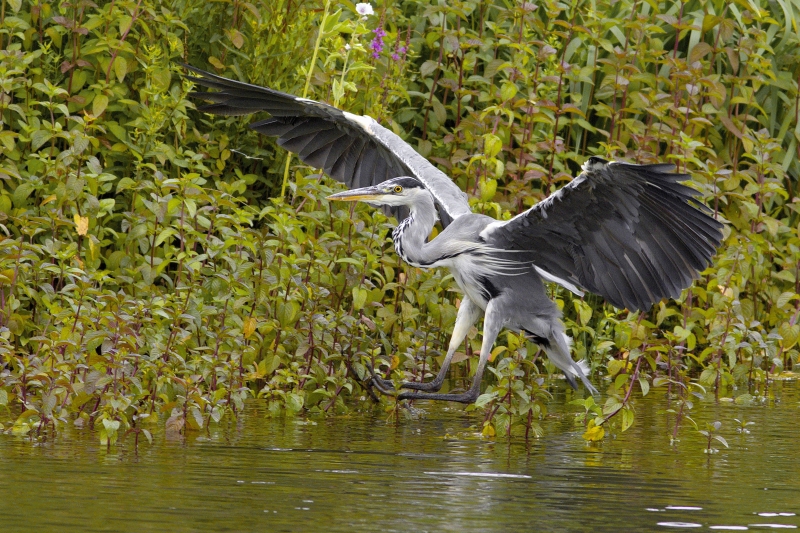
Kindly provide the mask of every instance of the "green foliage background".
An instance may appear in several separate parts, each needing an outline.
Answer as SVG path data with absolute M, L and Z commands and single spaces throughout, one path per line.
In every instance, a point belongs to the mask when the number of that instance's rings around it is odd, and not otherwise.
M 95 427 L 102 442 L 112 443 L 126 431 L 149 435 L 154 423 L 178 430 L 198 430 L 238 409 L 250 397 L 263 398 L 274 412 L 341 413 L 373 404 L 362 382 L 368 363 L 398 379 L 421 379 L 444 354 L 459 297 L 447 272 L 419 270 L 400 264 L 386 237 L 394 222 L 365 207 L 354 214 L 322 199 L 338 187 L 298 162 L 246 127 L 250 119 L 212 117 L 195 112 L 177 62 L 187 62 L 220 74 L 327 101 L 381 120 L 446 171 L 471 195 L 475 210 L 507 218 L 565 184 L 590 154 L 644 163 L 669 160 L 688 173 L 715 214 L 727 222 L 726 239 L 713 265 L 679 301 L 663 302 L 642 315 L 612 308 L 593 295 L 580 300 L 553 286 L 579 357 L 589 358 L 605 401 L 577 400 L 586 410 L 587 439 L 602 439 L 604 424 L 631 425 L 637 396 L 662 385 L 676 398 L 675 433 L 691 413 L 690 392 L 757 400 L 768 392 L 767 383 L 796 364 L 800 298 L 797 183 L 800 58 L 796 0 L 582 1 L 562 2 L 384 0 L 363 20 L 348 1 L 327 6 L 322 0 L 49 2 L 2 0 L 0 34 L 0 428 L 15 434 L 46 435 L 65 423 Z M 552 370 L 534 345 L 509 332 L 499 343 L 488 388 L 474 408 L 486 412 L 484 434 L 537 434 L 556 381 L 540 379 Z M 468 363 L 454 370 L 455 387 L 468 377 Z M 280 197 L 284 169 L 289 168 L 289 189 Z M 480 346 L 474 330 L 464 357 Z M 385 29 L 381 48 L 374 45 L 376 27 Z

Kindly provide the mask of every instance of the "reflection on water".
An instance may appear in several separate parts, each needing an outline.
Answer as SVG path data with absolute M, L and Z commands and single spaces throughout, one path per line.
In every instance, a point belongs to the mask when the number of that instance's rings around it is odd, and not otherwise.
M 706 440 L 686 422 L 675 445 L 670 445 L 673 419 L 664 396 L 655 392 L 637 402 L 637 423 L 626 433 L 612 432 L 601 445 L 586 445 L 563 395 L 550 405 L 556 413 L 542 422 L 546 437 L 533 441 L 482 440 L 477 436 L 482 417 L 449 405 L 420 403 L 421 416 L 392 422 L 380 411 L 312 421 L 267 418 L 257 403 L 230 425 L 177 441 L 160 436 L 134 454 L 132 438 L 109 452 L 99 446 L 93 433 L 75 430 L 51 442 L 36 444 L 6 435 L 0 436 L 0 530 L 5 531 L 308 531 L 649 531 L 702 528 L 723 531 L 793 529 L 800 525 L 800 469 L 797 465 L 800 389 L 796 383 L 775 383 L 774 398 L 764 405 L 740 406 L 733 403 L 698 402 L 691 414 L 702 427 L 706 421 L 722 421 L 721 433 L 731 448 L 705 455 Z M 734 419 L 754 422 L 746 433 Z

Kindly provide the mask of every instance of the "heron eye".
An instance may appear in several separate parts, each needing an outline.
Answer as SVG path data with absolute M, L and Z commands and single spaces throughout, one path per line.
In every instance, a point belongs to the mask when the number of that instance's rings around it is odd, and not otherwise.
M 395 193 L 399 193 L 403 191 L 403 187 L 398 185 L 394 187 L 394 191 Z

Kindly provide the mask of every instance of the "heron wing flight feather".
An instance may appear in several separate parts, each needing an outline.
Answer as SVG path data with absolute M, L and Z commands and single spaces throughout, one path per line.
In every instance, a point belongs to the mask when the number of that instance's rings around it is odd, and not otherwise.
M 398 136 L 369 117 L 354 115 L 320 102 L 298 97 L 268 88 L 227 79 L 188 65 L 182 65 L 197 75 L 185 77 L 196 84 L 220 92 L 194 92 L 190 95 L 213 103 L 197 108 L 201 111 L 224 116 L 240 116 L 262 111 L 269 113 L 271 117 L 251 124 L 250 128 L 265 135 L 277 137 L 277 145 L 297 154 L 304 163 L 324 170 L 328 175 L 352 188 L 374 185 L 395 177 L 412 176 L 420 180 L 433 196 L 439 208 L 439 215 L 445 225 L 453 219 L 471 212 L 466 195 L 448 176 L 439 170 Z
M 540 269 L 552 277 L 601 295 L 618 308 L 645 309 L 666 296 L 676 298 L 707 265 L 721 242 L 721 223 L 710 216 L 708 208 L 695 200 L 700 193 L 678 182 L 689 180 L 689 175 L 672 173 L 672 164 L 636 165 L 591 158 L 580 175 L 566 186 L 509 221 L 492 223 L 481 234 L 487 243 L 496 247 L 530 253 L 530 260 Z

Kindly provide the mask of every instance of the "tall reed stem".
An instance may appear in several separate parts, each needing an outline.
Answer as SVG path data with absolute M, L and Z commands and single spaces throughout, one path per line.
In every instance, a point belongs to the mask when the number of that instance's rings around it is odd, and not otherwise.
M 320 25 L 312 57 L 310 66 L 308 70 L 302 97 L 306 98 L 307 96 L 316 61 L 324 32 L 326 21 L 329 14 L 330 0 L 326 0 L 323 16 Z M 291 160 L 292 158 L 292 153 L 287 151 L 287 154 L 280 197 L 284 199 L 287 186 Z

